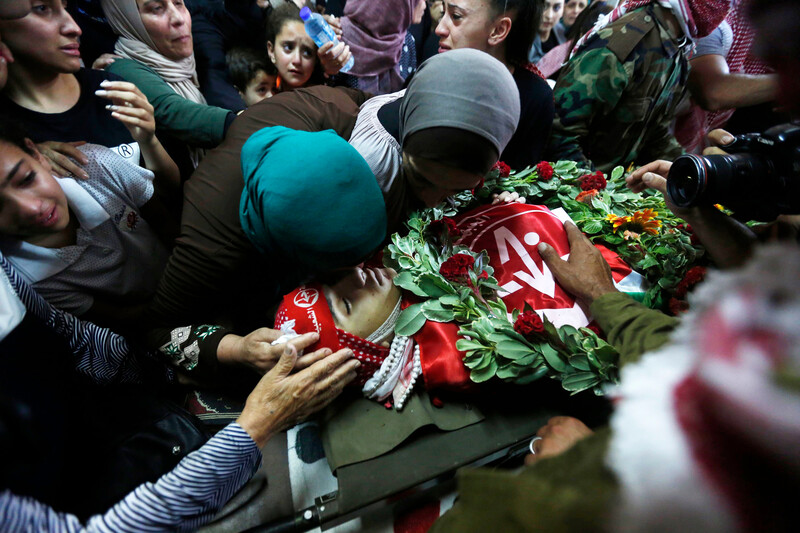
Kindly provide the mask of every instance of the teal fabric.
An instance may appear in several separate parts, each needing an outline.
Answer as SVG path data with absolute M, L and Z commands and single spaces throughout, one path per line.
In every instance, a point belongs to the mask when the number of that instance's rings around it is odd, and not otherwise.
M 332 130 L 317 132 L 295 131 L 278 125 L 257 131 L 245 143 L 240 154 L 244 183 L 240 206 L 240 222 L 247 237 L 261 253 L 312 272 L 320 272 L 358 263 L 382 244 L 386 235 L 386 208 L 380 188 L 368 165 L 355 149 Z

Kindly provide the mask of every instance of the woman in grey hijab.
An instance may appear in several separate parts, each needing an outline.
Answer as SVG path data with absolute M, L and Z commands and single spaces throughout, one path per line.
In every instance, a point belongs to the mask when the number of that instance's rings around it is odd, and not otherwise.
M 349 140 L 369 164 L 384 194 L 390 231 L 398 230 L 410 210 L 423 205 L 434 206 L 455 193 L 476 187 L 495 163 L 516 130 L 520 113 L 520 98 L 515 82 L 505 65 L 484 52 L 472 49 L 462 49 L 434 56 L 422 64 L 406 90 L 370 99 L 361 106 L 355 126 Z

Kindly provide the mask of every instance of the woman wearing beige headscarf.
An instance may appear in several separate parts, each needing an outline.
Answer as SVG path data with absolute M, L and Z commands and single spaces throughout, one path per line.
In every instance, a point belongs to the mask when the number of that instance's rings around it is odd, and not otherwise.
M 154 106 L 159 135 L 166 137 L 167 148 L 176 160 L 184 159 L 187 146 L 192 166 L 196 166 L 202 157 L 204 148 L 212 148 L 221 142 L 235 115 L 227 110 L 208 105 L 198 87 L 191 29 L 191 17 L 183 2 L 175 0 L 102 0 L 102 6 L 109 23 L 119 36 L 114 52 L 123 59 L 117 59 L 105 69 L 136 84 Z

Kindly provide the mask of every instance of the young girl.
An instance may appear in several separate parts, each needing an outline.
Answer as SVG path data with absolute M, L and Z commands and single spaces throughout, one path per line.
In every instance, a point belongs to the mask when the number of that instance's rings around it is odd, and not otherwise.
M 341 42 L 334 48 L 331 42 L 318 49 L 306 32 L 303 22 L 299 16 L 299 8 L 293 3 L 287 3 L 275 9 L 271 14 L 267 22 L 267 47 L 269 58 L 278 70 L 277 90 L 284 91 L 322 83 L 324 79 L 323 75 L 335 75 L 349 61 L 351 54 L 349 47 Z
M 78 148 L 87 160 L 88 181 L 53 177 L 51 166 L 30 139 L 24 137 L 14 125 L 3 122 L 0 126 L 0 216 L 0 249 L 25 280 L 53 305 L 101 324 L 117 326 L 134 316 L 135 304 L 148 298 L 155 288 L 168 256 L 168 249 L 154 227 L 142 218 L 155 211 L 164 197 L 177 190 L 179 181 L 176 173 L 156 174 L 128 161 L 109 148 L 86 143 Z

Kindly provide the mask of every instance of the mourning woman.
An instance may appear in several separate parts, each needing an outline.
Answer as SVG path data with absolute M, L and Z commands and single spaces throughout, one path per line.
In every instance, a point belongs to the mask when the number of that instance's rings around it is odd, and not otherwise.
M 499 157 L 512 168 L 520 170 L 536 164 L 542 159 L 542 155 L 555 112 L 551 90 L 542 77 L 528 68 L 528 54 L 542 10 L 541 2 L 537 0 L 461 0 L 455 3 L 447 3 L 445 12 L 436 29 L 436 33 L 439 37 L 439 52 L 467 48 L 472 48 L 486 52 L 502 62 L 511 73 L 519 93 L 521 110 L 518 130 Z
M 228 110 L 208 105 L 199 88 L 194 58 L 191 17 L 183 2 L 176 0 L 102 0 L 102 6 L 110 24 L 119 37 L 114 52 L 121 57 L 109 65 L 106 70 L 123 78 L 137 86 L 153 105 L 159 136 L 184 173 L 198 164 L 207 148 L 212 148 L 219 144 L 236 115 Z
M 389 231 L 399 228 L 410 210 L 426 205 L 434 205 L 456 192 L 476 187 L 497 159 L 516 128 L 519 101 L 512 78 L 503 65 L 481 51 L 465 50 L 435 57 L 423 64 L 399 103 L 386 109 L 386 126 L 377 118 L 356 143 L 354 130 L 367 95 L 355 90 L 318 86 L 281 93 L 246 110 L 232 126 L 223 144 L 209 153 L 185 186 L 181 234 L 165 269 L 149 313 L 156 328 L 172 329 L 185 323 L 202 324 L 222 315 L 237 333 L 272 324 L 270 308 L 278 303 L 280 296 L 297 285 L 306 275 L 361 261 L 370 251 L 366 245 L 377 235 L 371 247 L 378 248 Z M 319 153 L 320 138 L 333 145 L 332 132 L 350 143 L 366 161 L 335 166 L 333 158 Z M 271 130 L 284 130 L 283 126 L 296 131 L 263 147 L 263 158 L 244 148 Z M 196 369 L 230 360 L 226 343 L 206 347 Z M 363 248 L 333 257 L 322 248 L 341 249 L 341 238 L 352 243 L 354 235 L 362 235 Z M 474 71 L 471 85 L 443 83 L 453 72 Z M 252 186 L 263 181 L 252 177 L 263 174 L 274 184 L 269 189 Z M 348 182 L 357 177 L 365 193 L 359 197 Z M 381 135 L 385 143 L 372 150 L 366 142 Z M 374 190 L 361 181 L 363 168 Z M 160 347 L 170 338 L 149 339 Z M 337 143 L 332 153 L 348 152 Z M 235 356 L 233 362 L 253 366 Z M 324 132 L 313 136 L 302 132 Z

